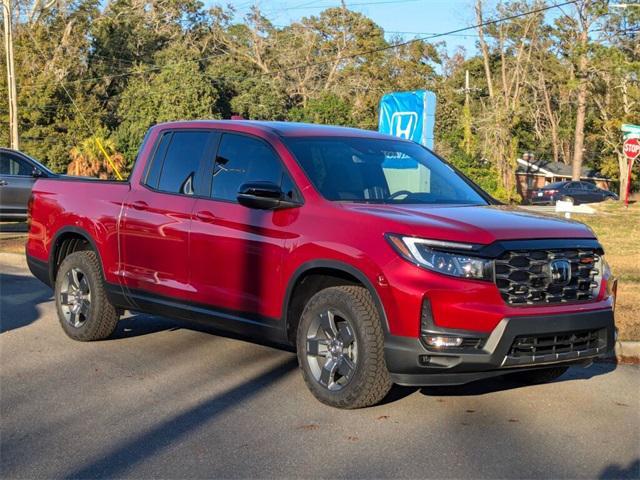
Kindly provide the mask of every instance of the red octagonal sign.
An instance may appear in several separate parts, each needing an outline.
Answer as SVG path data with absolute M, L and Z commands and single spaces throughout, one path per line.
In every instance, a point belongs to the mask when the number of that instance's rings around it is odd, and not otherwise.
M 633 160 L 640 155 L 640 140 L 637 138 L 630 138 L 625 141 L 623 145 L 623 151 L 625 155 L 628 159 Z

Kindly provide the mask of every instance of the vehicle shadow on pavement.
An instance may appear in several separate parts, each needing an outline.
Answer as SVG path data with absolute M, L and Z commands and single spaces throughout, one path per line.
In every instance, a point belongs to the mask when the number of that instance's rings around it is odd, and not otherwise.
M 133 314 L 133 315 L 122 318 L 117 323 L 116 329 L 111 336 L 103 341 L 110 341 L 136 337 L 166 331 L 174 331 L 185 327 L 178 322 L 167 318 L 143 314 Z
M 530 386 L 529 384 L 522 382 L 510 375 L 475 381 L 464 385 L 420 387 L 408 387 L 395 385 L 380 404 L 389 404 L 400 400 L 418 391 L 425 396 L 461 396 L 478 396 L 508 390 L 513 390 Z M 614 371 L 618 363 L 613 359 L 606 362 L 597 362 L 587 369 L 577 366 L 573 367 L 566 373 L 559 378 L 550 383 L 558 383 L 577 380 L 584 380 Z
M 41 316 L 36 307 L 40 304 L 48 301 L 52 299 L 51 291 L 33 277 L 13 274 L 0 273 L 0 333 L 2 333 L 27 326 L 36 321 Z
M 463 385 L 428 387 L 421 388 L 421 394 L 428 396 L 478 396 L 508 390 L 512 390 L 529 387 L 531 384 L 520 381 L 516 376 L 507 374 L 503 376 L 473 382 Z M 565 374 L 548 384 L 579 380 L 585 380 L 614 371 L 617 366 L 617 362 L 614 361 L 610 362 L 597 362 L 587 368 L 579 366 L 573 366 Z
M 602 480 L 609 479 L 636 479 L 640 478 L 640 459 L 635 459 L 637 460 L 631 462 L 627 468 L 614 464 L 607 466 L 600 474 L 598 478 Z
M 209 324 L 205 321 L 201 321 L 178 319 L 143 313 L 131 312 L 130 316 L 123 317 L 118 323 L 117 327 L 114 333 L 104 341 L 109 341 L 135 337 L 154 333 L 162 331 L 167 331 L 188 330 L 245 342 L 268 347 L 283 351 L 291 352 L 295 352 L 293 346 L 274 342 L 262 337 L 236 334 L 232 332 L 219 329 Z
M 178 415 L 161 423 L 147 431 L 128 440 L 87 465 L 66 474 L 63 478 L 107 478 L 122 477 L 127 470 L 162 450 L 223 413 L 238 406 L 256 396 L 274 384 L 282 380 L 289 374 L 298 368 L 296 358 L 290 358 L 245 382 L 201 403 Z

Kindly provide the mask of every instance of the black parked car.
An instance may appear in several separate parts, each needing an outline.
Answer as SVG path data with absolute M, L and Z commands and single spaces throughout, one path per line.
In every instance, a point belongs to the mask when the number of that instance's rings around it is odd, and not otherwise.
M 583 203 L 595 203 L 610 199 L 618 200 L 618 196 L 614 193 L 597 187 L 592 183 L 580 181 L 566 181 L 562 182 L 557 182 L 549 184 L 540 189 L 532 190 L 530 200 L 531 204 L 554 204 L 559 200 L 570 201 L 575 205 Z
M 40 163 L 21 152 L 5 148 L 0 148 L 0 220 L 22 220 L 26 219 L 28 200 L 31 194 L 32 187 L 36 179 L 40 177 L 52 177 L 57 175 Z

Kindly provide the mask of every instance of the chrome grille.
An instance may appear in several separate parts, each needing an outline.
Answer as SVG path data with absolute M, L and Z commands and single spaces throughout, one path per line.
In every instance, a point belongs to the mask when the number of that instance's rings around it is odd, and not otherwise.
M 495 282 L 505 302 L 511 305 L 553 304 L 558 303 L 592 300 L 599 285 L 599 256 L 594 249 L 573 249 L 571 250 L 544 250 L 508 251 L 495 260 Z M 566 283 L 553 277 L 551 263 L 557 260 L 566 260 L 570 267 L 570 278 Z

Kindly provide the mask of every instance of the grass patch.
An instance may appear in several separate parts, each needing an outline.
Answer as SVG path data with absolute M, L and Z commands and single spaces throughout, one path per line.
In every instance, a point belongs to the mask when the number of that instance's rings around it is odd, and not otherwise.
M 581 214 L 573 215 L 573 218 L 588 225 L 597 235 L 605 250 L 605 257 L 618 281 L 618 296 L 616 306 L 616 321 L 619 331 L 619 338 L 623 340 L 640 340 L 640 202 L 635 203 L 626 208 L 618 202 L 605 202 L 592 206 L 598 211 L 594 215 Z

